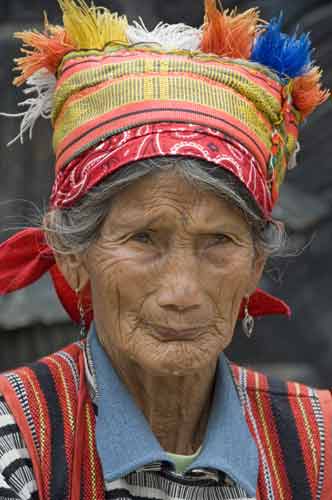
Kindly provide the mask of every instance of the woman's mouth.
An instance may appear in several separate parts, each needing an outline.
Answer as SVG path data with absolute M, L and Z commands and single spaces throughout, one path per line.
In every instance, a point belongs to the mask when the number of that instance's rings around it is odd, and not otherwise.
M 179 341 L 194 340 L 198 337 L 203 333 L 203 328 L 201 327 L 198 328 L 174 329 L 168 327 L 164 327 L 159 325 L 147 324 L 152 331 L 159 339 L 169 341 Z

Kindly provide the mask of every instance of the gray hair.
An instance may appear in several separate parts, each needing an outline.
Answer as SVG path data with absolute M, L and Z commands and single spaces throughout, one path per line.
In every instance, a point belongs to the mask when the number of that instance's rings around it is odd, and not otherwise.
M 46 213 L 42 224 L 49 244 L 56 252 L 64 254 L 83 253 L 98 239 L 102 226 L 112 207 L 112 202 L 117 194 L 137 180 L 147 176 L 156 175 L 163 172 L 170 171 L 175 172 L 187 181 L 202 190 L 211 191 L 227 201 L 235 208 L 241 211 L 251 228 L 254 246 L 257 251 L 263 251 L 269 256 L 277 256 L 284 245 L 285 235 L 282 223 L 266 220 L 252 196 L 243 184 L 230 172 L 204 160 L 181 157 L 160 157 L 153 159 L 142 160 L 126 166 L 109 176 L 90 191 L 72 207 L 63 209 L 53 209 Z

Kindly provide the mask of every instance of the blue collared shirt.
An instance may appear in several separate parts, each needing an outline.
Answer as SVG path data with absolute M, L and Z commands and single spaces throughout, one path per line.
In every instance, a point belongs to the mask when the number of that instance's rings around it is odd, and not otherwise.
M 154 462 L 168 462 L 175 468 L 168 454 L 162 448 L 150 428 L 147 421 L 113 367 L 99 340 L 93 325 L 89 334 L 88 343 L 94 371 L 97 393 L 98 416 L 96 422 L 96 435 L 97 447 L 106 481 L 113 481 Z M 224 472 L 253 498 L 257 488 L 258 466 L 258 452 L 257 447 L 249 431 L 230 368 L 226 357 L 222 353 L 218 362 L 213 400 L 206 433 L 200 454 L 185 472 L 201 469 L 212 469 Z

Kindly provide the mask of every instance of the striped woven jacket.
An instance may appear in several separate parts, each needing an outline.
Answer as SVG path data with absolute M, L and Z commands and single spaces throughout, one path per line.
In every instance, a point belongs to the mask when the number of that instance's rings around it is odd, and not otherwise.
M 82 344 L 73 344 L 63 350 L 45 358 L 34 364 L 0 376 L 0 389 L 17 422 L 26 444 L 31 458 L 40 500 L 68 499 L 72 500 L 93 499 L 101 500 L 105 498 L 104 482 L 95 439 L 95 413 L 86 382 Z M 264 375 L 232 365 L 233 374 L 248 425 L 258 447 L 260 463 L 256 498 L 263 500 L 291 500 L 332 499 L 332 442 L 331 435 L 332 413 L 332 400 L 330 392 L 316 390 L 294 383 L 284 383 L 270 379 Z

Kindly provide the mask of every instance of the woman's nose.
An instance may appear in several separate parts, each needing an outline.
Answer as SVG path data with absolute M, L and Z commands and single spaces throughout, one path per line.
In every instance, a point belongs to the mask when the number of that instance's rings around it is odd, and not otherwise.
M 182 311 L 198 309 L 202 306 L 202 294 L 201 285 L 198 274 L 197 264 L 192 257 L 179 259 L 170 263 L 162 274 L 161 279 L 161 286 L 158 292 L 157 300 L 160 307 L 175 311 Z

